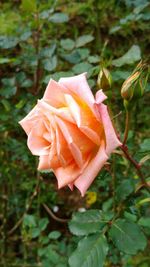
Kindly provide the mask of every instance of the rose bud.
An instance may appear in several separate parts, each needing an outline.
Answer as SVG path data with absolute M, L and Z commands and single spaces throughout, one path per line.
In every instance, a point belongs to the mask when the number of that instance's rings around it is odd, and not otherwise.
M 100 71 L 98 76 L 97 83 L 99 89 L 103 89 L 103 91 L 106 91 L 110 89 L 111 88 L 112 80 L 110 73 L 107 69 L 102 67 Z
M 62 78 L 57 82 L 51 79 L 47 87 L 43 97 L 30 112 L 20 123 L 28 137 L 27 144 L 33 155 L 39 156 L 39 161 L 38 170 L 52 170 L 57 178 L 59 189 L 67 185 L 73 191 L 74 186 L 78 188 L 83 196 L 97 175 L 108 159 L 111 153 L 121 144 L 117 137 L 107 110 L 107 106 L 102 102 L 107 98 L 101 89 L 99 90 L 94 97 L 87 82 L 85 73 L 72 77 Z
M 137 66 L 134 71 L 125 81 L 122 86 L 121 91 L 121 95 L 123 99 L 129 102 L 133 100 L 135 100 L 142 97 L 143 96 L 146 85 L 147 78 L 146 78 L 142 75 L 143 73 L 144 65 L 140 62 Z M 144 83 L 145 81 L 145 85 Z

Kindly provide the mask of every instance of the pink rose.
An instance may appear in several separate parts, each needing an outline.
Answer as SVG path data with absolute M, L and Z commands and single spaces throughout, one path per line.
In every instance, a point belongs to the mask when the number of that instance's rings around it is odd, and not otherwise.
M 28 136 L 27 144 L 33 155 L 39 156 L 39 161 L 38 170 L 46 170 L 48 169 L 53 171 L 58 181 L 58 189 L 68 185 L 72 190 L 75 185 L 80 191 L 83 196 L 107 160 L 114 149 L 121 145 L 121 144 L 117 137 L 111 122 L 106 106 L 102 103 L 106 98 L 105 94 L 100 89 L 96 94 L 95 99 L 86 80 L 86 74 L 84 73 L 77 76 L 66 78 L 62 78 L 57 82 L 53 80 L 50 80 L 43 97 L 31 111 L 20 123 Z

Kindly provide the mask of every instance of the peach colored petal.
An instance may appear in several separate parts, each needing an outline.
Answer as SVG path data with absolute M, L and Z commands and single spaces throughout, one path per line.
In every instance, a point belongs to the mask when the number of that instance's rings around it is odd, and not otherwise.
M 47 132 L 47 128 L 45 126 L 44 122 L 41 120 L 39 120 L 37 124 L 33 127 L 28 136 L 28 139 L 27 144 L 32 153 L 32 154 L 40 156 L 41 155 L 47 155 L 49 150 L 50 144 L 50 142 L 44 138 L 44 134 L 48 133 Z
M 70 92 L 71 96 L 73 94 L 75 94 L 85 102 L 90 108 L 97 117 L 97 115 L 94 106 L 95 100 L 90 88 L 87 82 L 86 75 L 88 73 L 83 73 L 81 74 L 76 76 L 70 77 L 61 78 L 58 83 L 62 85 L 67 88 Z
M 97 175 L 99 171 L 100 171 L 104 164 L 108 159 L 108 157 L 106 153 L 105 152 L 104 143 L 102 143 L 100 148 L 96 155 L 89 163 L 81 175 L 75 180 L 74 184 L 80 191 L 82 196 L 84 196 L 86 191 L 89 187 Z
M 75 163 L 75 162 L 70 163 L 68 166 L 64 167 L 62 167 L 54 169 L 54 172 L 58 181 L 58 187 L 59 189 L 67 185 L 68 185 L 71 190 L 73 190 L 74 181 L 79 177 L 87 166 L 91 157 L 90 154 L 84 161 L 82 168 L 79 168 Z
M 75 163 L 72 163 L 65 167 L 62 167 L 54 169 L 54 173 L 58 181 L 58 187 L 59 189 L 67 185 L 68 185 L 72 184 L 77 177 L 81 174 L 81 169 L 79 168 L 78 167 Z
M 114 129 L 109 115 L 107 110 L 107 106 L 103 104 L 101 104 L 97 105 L 97 106 L 100 113 L 101 118 L 104 129 L 105 134 L 106 150 L 107 155 L 111 155 L 109 154 L 117 147 L 122 145 L 118 138 L 117 137 Z
M 68 125 L 70 129 L 69 130 L 65 123 L 60 119 L 61 118 L 55 117 L 55 119 L 68 145 L 72 155 L 76 163 L 80 168 L 83 164 L 82 154 L 76 143 L 74 141 L 72 137 L 72 135 L 76 130 L 75 126 L 73 125 Z
M 49 121 L 50 115 L 50 114 L 52 115 L 56 115 L 63 119 L 68 121 L 74 123 L 74 120 L 72 116 L 67 107 L 57 108 L 56 108 L 52 106 L 48 103 L 43 100 L 38 100 L 38 104 L 37 104 L 39 108 L 40 108 L 42 112 L 47 118 Z
M 31 130 L 31 131 L 28 136 L 28 140 L 27 143 L 28 147 L 34 156 L 35 155 L 39 156 L 42 155 L 48 155 L 50 146 L 50 143 L 48 141 L 41 137 L 37 135 L 36 134 L 36 129 L 35 129 Z
M 101 103 L 108 98 L 107 97 L 103 92 L 102 89 L 100 91 L 99 89 L 96 93 L 96 97 L 95 95 L 96 100 L 96 104 L 100 104 Z
M 63 96 L 64 91 L 67 92 L 67 89 L 62 86 L 62 85 L 55 81 L 51 79 L 52 80 L 50 80 L 43 97 L 43 100 L 45 100 L 49 102 L 49 104 L 55 107 L 57 107 L 61 106 L 65 104 L 64 95 Z
M 91 140 L 96 144 L 99 145 L 100 143 L 100 131 L 98 135 L 97 131 L 98 129 L 97 125 L 98 126 L 100 127 L 100 125 L 95 118 L 90 110 L 84 110 L 84 108 L 79 105 L 71 95 L 65 94 L 65 98 L 71 113 L 81 131 L 82 132 Z
M 56 126 L 56 145 L 57 155 L 62 166 L 63 167 L 67 166 L 72 160 L 73 162 L 73 158 L 68 146 L 68 145 L 59 127 Z
M 47 155 L 42 155 L 44 156 L 40 156 L 39 159 L 38 170 L 45 170 L 50 169 L 50 165 L 49 156 Z
M 19 123 L 22 127 L 26 133 L 28 135 L 30 132 L 35 123 L 39 120 L 40 117 L 39 110 L 37 106 L 37 104 L 28 114 L 27 116 L 20 121 L 19 122 Z
M 74 188 L 74 184 L 72 183 L 71 183 L 67 185 L 69 186 L 67 187 L 69 187 L 72 192 Z

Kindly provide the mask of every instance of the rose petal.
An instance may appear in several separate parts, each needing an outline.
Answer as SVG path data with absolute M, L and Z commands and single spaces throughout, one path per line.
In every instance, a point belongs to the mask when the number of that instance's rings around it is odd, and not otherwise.
M 59 81 L 59 85 L 60 84 L 67 88 L 70 92 L 70 94 L 75 94 L 85 102 L 90 108 L 93 112 L 95 114 L 96 112 L 94 106 L 95 100 L 90 88 L 87 82 L 86 75 L 86 73 L 82 73 L 82 74 L 76 76 L 70 77 L 61 78 Z
M 39 107 L 38 109 L 37 104 L 29 113 L 27 116 L 20 121 L 19 122 L 19 123 L 22 127 L 26 133 L 28 135 L 30 132 L 32 128 L 37 121 L 39 121 L 40 116 L 39 111 Z
M 44 94 L 43 99 L 48 101 L 50 105 L 55 106 L 53 107 L 58 107 L 64 105 L 65 103 L 64 96 L 64 92 L 67 92 L 67 89 L 62 86 L 62 85 L 55 81 L 51 79 L 49 82 L 49 83 Z
M 107 155 L 111 155 L 109 154 L 117 147 L 122 145 L 118 138 L 117 137 L 114 129 L 109 115 L 107 110 L 107 106 L 103 104 L 101 104 L 97 105 L 97 106 L 100 113 L 101 118 L 104 129 L 106 142 L 106 151 Z
M 96 93 L 96 97 L 95 95 L 96 100 L 96 104 L 100 104 L 101 103 L 108 98 L 107 97 L 103 92 L 102 89 L 100 91 L 99 89 Z
M 65 94 L 65 98 L 70 110 L 72 114 L 72 115 L 81 131 L 82 132 L 91 140 L 96 144 L 99 145 L 100 143 L 100 133 L 101 131 L 100 126 L 100 122 L 97 121 L 92 112 L 88 109 L 84 110 L 84 108 L 79 105 L 71 95 Z M 99 132 L 98 134 L 98 130 L 99 128 Z
M 58 187 L 59 189 L 65 186 L 73 183 L 76 178 L 80 175 L 81 171 L 80 167 L 79 169 L 78 166 L 74 163 L 72 163 L 65 167 L 61 167 L 56 169 L 54 169 L 54 173 L 58 181 Z
M 58 109 L 52 106 L 48 103 L 43 100 L 38 100 L 38 104 L 37 105 L 41 111 L 47 118 L 48 120 L 50 119 L 50 115 L 56 115 L 63 119 L 68 121 L 72 123 L 75 123 L 73 118 L 67 107 L 58 108 Z
M 28 136 L 28 140 L 27 143 L 28 147 L 34 156 L 35 155 L 39 156 L 42 155 L 48 155 L 50 146 L 50 143 L 48 141 L 41 137 L 36 135 L 36 129 L 35 129 L 31 130 L 31 131 Z
M 68 146 L 68 145 L 59 127 L 56 126 L 56 145 L 57 155 L 62 166 L 62 167 L 66 167 L 66 165 L 68 165 L 72 160 L 73 162 L 73 158 Z
M 49 156 L 47 155 L 42 155 L 44 156 L 40 156 L 39 159 L 38 170 L 43 170 L 50 169 L 50 165 L 49 162 L 50 164 L 49 160 Z
M 80 191 L 82 196 L 84 196 L 86 191 L 89 187 L 106 161 L 108 160 L 108 157 L 105 151 L 104 143 L 102 143 L 101 148 L 100 146 L 99 150 L 96 155 L 89 163 L 86 168 L 76 181 L 75 180 L 74 184 Z
M 76 163 L 80 168 L 83 164 L 82 154 L 76 143 L 77 142 L 74 142 L 72 135 L 78 134 L 76 129 L 74 125 L 72 124 L 73 125 L 68 125 L 61 120 L 60 118 L 56 117 L 55 118 L 55 119 L 68 145 L 72 155 Z M 69 127 L 70 129 L 67 128 Z
M 54 172 L 56 177 L 58 181 L 58 187 L 59 189 L 67 185 L 68 185 L 71 190 L 73 190 L 74 181 L 78 178 L 81 173 L 82 175 L 82 173 L 87 166 L 90 160 L 91 156 L 89 155 L 84 161 L 82 168 L 80 168 L 73 162 L 68 165 L 69 166 L 63 167 L 62 167 L 54 169 Z

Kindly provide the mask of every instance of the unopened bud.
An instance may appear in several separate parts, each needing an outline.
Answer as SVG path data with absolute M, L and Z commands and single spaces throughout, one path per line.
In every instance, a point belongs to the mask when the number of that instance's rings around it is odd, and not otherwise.
M 105 91 L 110 89 L 111 88 L 112 80 L 110 73 L 106 68 L 102 68 L 99 73 L 97 81 L 97 86 L 98 84 L 99 89 L 103 89 Z
M 123 99 L 129 102 L 130 102 L 137 99 L 142 97 L 143 96 L 146 84 L 146 78 L 142 75 L 143 67 L 138 64 L 138 65 L 135 70 L 125 81 L 122 86 L 121 91 L 121 95 Z

